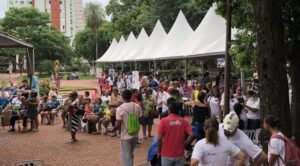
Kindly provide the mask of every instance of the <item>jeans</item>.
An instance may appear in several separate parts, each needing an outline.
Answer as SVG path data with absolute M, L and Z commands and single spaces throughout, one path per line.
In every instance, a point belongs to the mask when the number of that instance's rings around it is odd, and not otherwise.
M 13 129 L 15 126 L 15 122 L 20 119 L 18 115 L 13 113 L 11 116 L 10 120 L 10 124 L 12 127 Z
M 183 157 L 174 157 L 176 158 L 164 157 L 162 155 L 161 159 L 162 163 L 162 166 L 184 166 L 185 164 L 185 158 Z
M 260 119 L 248 119 L 247 122 L 247 129 L 250 130 L 255 130 L 260 128 L 261 127 L 260 123 Z
M 133 166 L 134 157 L 133 152 L 136 146 L 138 141 L 138 137 L 136 137 L 126 140 L 121 140 L 122 156 L 122 165 L 125 166 Z

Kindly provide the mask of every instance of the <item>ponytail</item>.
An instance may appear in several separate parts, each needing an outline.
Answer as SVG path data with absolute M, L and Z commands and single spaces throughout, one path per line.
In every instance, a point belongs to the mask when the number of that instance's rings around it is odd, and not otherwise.
M 205 126 L 204 124 L 206 138 L 208 143 L 213 144 L 215 146 L 219 145 L 218 132 L 219 126 L 218 122 L 215 118 L 211 117 L 213 118 L 210 118 L 205 121 Z

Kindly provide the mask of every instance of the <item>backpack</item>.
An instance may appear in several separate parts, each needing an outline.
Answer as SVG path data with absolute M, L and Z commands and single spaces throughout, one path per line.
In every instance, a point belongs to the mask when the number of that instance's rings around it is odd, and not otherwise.
M 138 116 L 137 116 L 135 111 L 132 111 L 133 112 L 128 112 L 129 114 L 128 113 L 127 126 L 127 133 L 130 135 L 135 136 L 137 133 L 138 135 L 138 133 L 140 129 L 140 125 Z M 135 104 L 133 106 L 133 110 L 134 110 Z
M 283 161 L 286 166 L 299 166 L 300 164 L 300 151 L 299 149 L 292 140 L 285 136 L 278 135 L 274 135 L 270 138 L 275 138 L 283 140 L 285 144 L 285 159 L 284 159 L 280 156 L 279 156 L 282 161 Z

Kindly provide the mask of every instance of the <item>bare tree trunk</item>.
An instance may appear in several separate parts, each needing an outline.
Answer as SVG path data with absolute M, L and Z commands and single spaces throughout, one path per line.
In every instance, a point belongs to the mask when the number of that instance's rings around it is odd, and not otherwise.
M 290 73 L 291 77 L 292 93 L 292 113 L 293 125 L 292 123 L 293 129 L 293 136 L 295 136 L 296 140 L 295 140 L 297 145 L 300 146 L 300 134 L 299 121 L 298 121 L 300 118 L 300 74 L 299 70 L 300 64 L 300 56 L 296 54 L 299 51 L 300 47 L 299 43 L 297 43 L 293 49 L 292 54 L 289 58 L 290 58 Z
M 256 23 L 257 27 L 257 65 L 261 88 L 260 90 L 261 104 L 261 118 L 263 119 L 265 115 L 272 114 L 278 117 L 281 121 L 282 126 L 282 130 L 287 136 L 291 136 L 291 121 L 290 114 L 288 90 L 287 73 L 285 56 L 284 51 L 284 41 L 283 24 L 282 17 L 281 0 L 251 0 L 254 11 L 254 16 Z

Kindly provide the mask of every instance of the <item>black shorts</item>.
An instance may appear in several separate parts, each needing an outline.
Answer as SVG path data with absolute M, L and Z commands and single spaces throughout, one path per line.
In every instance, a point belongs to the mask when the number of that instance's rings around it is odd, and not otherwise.
M 142 117 L 140 120 L 140 124 L 143 126 L 149 125 L 149 126 L 153 125 L 153 118 L 151 117 Z

